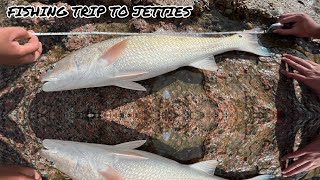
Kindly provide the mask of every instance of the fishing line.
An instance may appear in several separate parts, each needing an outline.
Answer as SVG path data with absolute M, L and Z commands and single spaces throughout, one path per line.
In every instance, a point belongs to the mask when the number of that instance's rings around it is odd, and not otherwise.
M 34 35 L 39 36 L 68 36 L 87 35 L 110 35 L 125 36 L 129 36 L 136 35 L 134 36 L 149 35 L 189 35 L 193 36 L 206 35 L 218 35 L 237 34 L 264 34 L 267 32 L 265 31 L 240 31 L 220 32 L 199 32 L 201 33 L 193 32 L 178 32 L 150 33 L 143 33 L 123 32 L 99 32 L 93 31 L 91 32 L 37 32 L 33 33 Z

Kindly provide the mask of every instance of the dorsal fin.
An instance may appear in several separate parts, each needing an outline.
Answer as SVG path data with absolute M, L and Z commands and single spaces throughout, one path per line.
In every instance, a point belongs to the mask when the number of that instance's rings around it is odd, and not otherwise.
M 107 61 L 108 65 L 110 65 L 116 62 L 117 60 L 121 55 L 127 46 L 128 44 L 128 40 L 124 40 L 114 45 L 105 52 L 103 54 L 100 58 L 101 59 Z
M 103 176 L 104 180 L 124 180 L 124 178 L 120 175 L 118 171 L 115 170 L 115 169 L 108 165 L 107 168 L 101 171 L 98 172 Z
M 129 151 L 118 150 L 116 153 L 112 153 L 114 154 L 122 157 L 136 159 L 148 159 L 148 158 L 137 152 Z
M 215 171 L 215 169 L 218 163 L 216 160 L 208 160 L 210 161 L 205 161 L 197 163 L 190 165 L 191 168 L 196 169 L 200 171 L 202 171 L 210 175 L 213 175 Z
M 120 144 L 114 146 L 115 149 L 119 149 L 128 150 L 135 149 L 142 146 L 144 143 L 145 145 L 146 140 L 136 140 L 138 141 L 133 141 Z

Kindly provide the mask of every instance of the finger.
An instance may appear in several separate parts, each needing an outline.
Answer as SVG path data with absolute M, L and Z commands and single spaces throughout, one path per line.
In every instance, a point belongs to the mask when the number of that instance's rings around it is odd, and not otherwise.
M 35 62 L 40 58 L 41 54 L 41 52 L 40 54 L 37 50 L 34 54 L 34 61 L 32 62 Z
M 18 166 L 17 168 L 16 166 L 16 171 L 23 175 L 24 176 L 26 176 L 33 179 L 34 180 L 41 180 L 42 178 L 41 176 L 35 169 L 26 167 L 22 167 Z
M 35 172 L 34 179 L 37 180 L 42 180 L 42 178 L 40 174 L 36 171 Z
M 35 177 L 35 176 L 37 173 L 34 169 L 25 167 L 19 167 L 15 170 L 17 170 L 18 173 L 19 171 L 19 173 L 29 177 Z
M 295 35 L 296 34 L 296 30 L 292 28 L 293 29 L 277 29 L 272 32 L 275 33 L 282 35 Z
M 7 29 L 11 31 L 9 32 L 13 32 L 12 33 L 10 37 L 11 42 L 12 41 L 20 39 L 29 39 L 31 37 L 27 30 L 21 27 L 10 27 Z
M 319 64 L 310 60 L 307 60 L 310 64 L 314 66 L 318 66 Z
M 18 177 L 17 176 L 17 179 L 14 180 L 20 179 L 18 180 L 34 180 L 34 178 L 29 177 L 21 175 Z
M 294 73 L 290 73 L 286 71 L 282 72 L 282 71 L 280 72 L 289 78 L 294 79 L 300 82 L 303 82 L 304 84 L 304 82 L 306 79 L 307 78 L 302 75 Z
M 284 177 L 286 177 L 294 175 L 302 172 L 307 170 L 313 166 L 312 164 L 313 163 L 309 161 L 307 162 L 303 161 L 301 162 L 300 162 L 296 164 L 294 163 L 282 172 Z
M 34 54 L 29 54 L 23 57 L 18 59 L 14 64 L 14 65 L 18 65 L 27 64 L 34 63 L 35 61 L 35 54 L 37 53 L 32 53 Z
M 280 19 L 287 18 L 287 17 L 296 15 L 296 13 L 285 13 L 287 14 L 283 14 L 278 18 Z
M 296 70 L 300 72 L 301 74 L 306 75 L 309 70 L 310 69 L 308 69 L 305 67 L 299 64 L 292 60 L 285 57 L 283 57 L 282 60 L 283 61 L 289 65 L 291 67 Z
M 299 157 L 303 156 L 307 154 L 307 152 L 302 150 L 298 150 L 298 151 L 292 153 L 285 156 L 281 158 L 282 161 L 286 161 L 286 160 Z M 285 72 L 287 72 L 286 70 Z M 294 74 L 293 72 L 292 74 Z
M 29 42 L 23 45 L 20 45 L 18 50 L 18 54 L 21 56 L 24 56 L 28 54 L 33 53 L 39 49 L 40 48 L 39 45 L 40 47 L 39 41 L 37 36 L 32 36 L 29 41 Z
M 33 179 L 28 177 L 22 176 L 13 176 L 15 177 L 9 176 L 11 177 L 7 176 L 9 177 L 2 177 L 4 178 L 0 177 L 0 180 L 18 180 L 16 179 L 21 180 L 35 180 Z
M 289 54 L 284 54 L 283 57 L 285 57 L 305 67 L 309 69 L 313 69 L 312 68 L 311 62 L 310 64 L 309 62 L 305 60 Z
M 39 49 L 37 50 L 41 55 L 43 50 L 43 49 L 42 45 L 43 46 L 41 42 L 39 42 Z
M 34 61 L 37 61 L 40 57 L 42 53 L 42 43 L 38 43 L 41 44 L 38 46 L 40 46 L 38 50 L 35 52 L 34 57 Z
M 290 23 L 294 23 L 298 21 L 299 21 L 300 17 L 300 16 L 296 14 L 294 15 L 288 16 L 283 18 L 279 20 L 280 23 L 285 24 Z

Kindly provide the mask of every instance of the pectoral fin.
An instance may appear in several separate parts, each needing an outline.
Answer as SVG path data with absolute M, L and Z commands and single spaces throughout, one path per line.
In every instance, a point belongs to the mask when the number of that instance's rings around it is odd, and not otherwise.
M 144 155 L 137 153 L 139 152 L 128 151 L 122 150 L 118 150 L 118 152 L 113 154 L 126 158 L 137 159 L 149 159 L 143 156 Z
M 142 91 L 147 91 L 146 88 L 139 84 L 134 82 L 128 81 L 120 81 L 118 82 L 117 82 L 113 85 L 120 87 L 133 90 Z
M 123 40 L 125 41 L 122 41 L 114 45 L 105 52 L 103 54 L 100 58 L 101 59 L 107 61 L 108 65 L 110 65 L 116 62 L 119 57 L 120 57 L 127 46 L 128 44 L 128 40 Z
M 110 166 L 108 164 L 107 168 L 101 171 L 98 172 L 102 175 L 102 176 L 104 179 L 105 180 L 124 180 L 124 177 L 121 176 L 120 173 Z
M 127 73 L 123 73 L 117 74 L 114 78 L 114 79 L 123 80 L 128 80 L 132 79 L 137 78 L 144 75 L 148 73 L 149 72 L 131 72 Z
M 213 56 L 209 56 L 211 57 L 208 57 L 204 59 L 197 61 L 189 65 L 189 66 L 204 70 L 212 71 L 216 71 L 218 68 L 215 61 Z
M 197 163 L 190 165 L 191 168 L 196 169 L 200 171 L 202 171 L 210 175 L 213 175 L 216 167 L 218 163 L 216 160 L 208 160 L 210 161 L 206 161 Z

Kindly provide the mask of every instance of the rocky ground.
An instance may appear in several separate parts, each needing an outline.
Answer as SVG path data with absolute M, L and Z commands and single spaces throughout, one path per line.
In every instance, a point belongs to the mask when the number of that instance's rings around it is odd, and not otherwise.
M 148 139 L 147 145 L 142 149 L 165 156 L 186 164 L 217 158 L 219 165 L 216 175 L 230 179 L 241 179 L 263 174 L 272 174 L 279 177 L 282 164 L 279 162 L 279 158 L 295 149 L 303 147 L 319 134 L 320 122 L 320 100 L 316 97 L 303 85 L 279 75 L 281 53 L 288 52 L 320 63 L 320 45 L 315 41 L 291 37 L 282 37 L 275 35 L 262 35 L 259 40 L 275 54 L 272 58 L 260 58 L 252 54 L 233 52 L 215 56 L 219 67 L 218 72 L 203 71 L 192 68 L 185 68 L 148 80 L 141 82 L 149 91 L 139 92 L 113 87 L 108 87 L 49 93 L 41 91 L 41 76 L 63 57 L 75 50 L 112 37 L 100 36 L 40 37 L 45 50 L 39 62 L 32 65 L 19 67 L 0 67 L 0 111 L 1 115 L 0 128 L 0 164 L 19 164 L 37 168 L 47 179 L 67 179 L 67 176 L 54 169 L 51 164 L 39 156 L 42 140 L 47 138 L 106 144 L 115 144 L 138 139 Z M 74 1 L 0 1 L 0 22 L 1 26 L 18 25 L 38 32 L 53 31 L 99 31 L 152 32 L 161 29 L 172 31 L 227 31 L 249 29 L 255 27 L 265 28 L 276 21 L 276 16 L 284 12 L 306 11 L 320 23 L 318 3 L 310 0 L 288 1 L 284 0 L 250 1 L 240 0 L 188 1 L 156 0 L 90 1 L 90 3 L 110 5 L 120 3 L 131 6 L 135 4 L 178 4 L 182 2 L 195 6 L 195 12 L 192 17 L 182 20 L 159 20 L 127 19 L 121 20 L 104 17 L 97 19 L 74 19 L 70 17 L 62 19 L 6 19 L 4 13 L 8 4 L 56 4 L 74 5 Z M 320 169 L 306 173 L 302 173 L 290 179 L 307 179 L 320 176 Z

